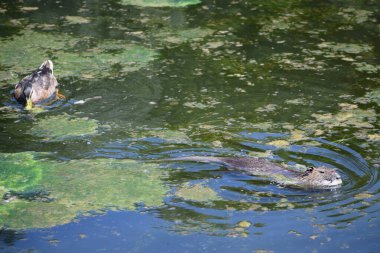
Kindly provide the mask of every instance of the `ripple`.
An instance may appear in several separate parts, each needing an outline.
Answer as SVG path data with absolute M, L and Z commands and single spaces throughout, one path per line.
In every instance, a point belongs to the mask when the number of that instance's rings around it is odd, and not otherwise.
M 372 202 L 378 202 L 379 192 L 364 194 L 377 186 L 377 171 L 372 169 L 361 155 L 352 148 L 319 138 L 300 140 L 285 147 L 277 147 L 267 144 L 268 141 L 284 138 L 284 134 L 262 133 L 257 133 L 253 135 L 244 134 L 241 139 L 233 140 L 239 145 L 230 145 L 235 148 L 215 148 L 210 144 L 198 142 L 191 142 L 183 143 L 164 141 L 159 138 L 133 138 L 112 142 L 97 150 L 94 156 L 141 159 L 147 162 L 156 162 L 160 160 L 161 168 L 168 171 L 168 176 L 165 180 L 172 189 L 168 195 L 164 206 L 155 211 L 161 218 L 169 214 L 169 219 L 173 221 L 173 230 L 186 233 L 198 230 L 211 234 L 228 234 L 236 230 L 236 224 L 232 218 L 231 214 L 250 212 L 260 214 L 264 214 L 268 212 L 290 212 L 298 210 L 311 212 L 316 218 L 313 222 L 317 227 L 321 224 L 332 224 L 336 226 L 345 226 L 349 223 L 366 215 Z M 320 190 L 293 188 L 285 187 L 277 184 L 266 178 L 253 176 L 238 170 L 231 170 L 214 163 L 205 163 L 174 161 L 164 161 L 169 158 L 191 156 L 233 156 L 237 157 L 252 156 L 255 154 L 261 155 L 273 162 L 297 167 L 320 166 L 335 168 L 341 174 L 343 181 L 342 187 L 336 189 Z M 207 201 L 196 201 L 189 199 L 183 199 L 175 194 L 178 187 L 185 184 L 192 185 L 200 185 L 215 192 L 218 198 Z

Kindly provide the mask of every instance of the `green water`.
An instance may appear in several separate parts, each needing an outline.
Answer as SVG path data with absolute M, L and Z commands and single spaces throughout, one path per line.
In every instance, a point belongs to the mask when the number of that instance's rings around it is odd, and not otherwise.
M 376 252 L 379 247 L 380 184 L 378 175 L 380 164 L 380 78 L 380 5 L 378 1 L 244 1 L 140 0 L 33 1 L 0 1 L 0 193 L 3 197 L 0 206 L 0 250 L 7 252 L 31 251 L 40 252 L 187 252 Z M 343 179 L 342 188 L 331 190 L 310 190 L 283 187 L 267 179 L 229 170 L 219 165 L 182 162 L 169 163 L 152 161 L 187 155 L 242 156 L 262 157 L 285 166 L 299 167 L 324 166 L 337 169 Z M 66 98 L 26 111 L 12 99 L 10 94 L 15 84 L 38 67 L 47 58 L 54 62 L 54 73 Z

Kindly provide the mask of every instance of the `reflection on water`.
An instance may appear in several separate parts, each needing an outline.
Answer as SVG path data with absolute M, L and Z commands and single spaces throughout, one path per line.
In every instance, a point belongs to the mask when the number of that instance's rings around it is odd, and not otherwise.
M 91 252 L 101 249 L 106 251 L 165 252 L 187 251 L 192 252 L 294 252 L 295 247 L 311 251 L 375 251 L 378 247 L 380 139 L 379 127 L 379 3 L 375 1 L 348 1 L 335 3 L 302 1 L 197 1 L 185 0 L 141 1 L 135 0 L 79 1 L 30 1 L 1 1 L 0 6 L 0 163 L 0 192 L 3 197 L 0 207 L 0 249 L 6 252 L 28 250 L 66 252 L 74 246 L 78 251 Z M 312 190 L 283 187 L 267 179 L 228 169 L 214 163 L 164 162 L 166 158 L 192 155 L 261 157 L 284 166 L 303 168 L 311 166 L 324 166 L 337 169 L 343 179 L 342 187 L 332 190 Z M 47 58 L 54 60 L 58 80 L 67 99 L 27 112 L 9 97 L 12 86 Z

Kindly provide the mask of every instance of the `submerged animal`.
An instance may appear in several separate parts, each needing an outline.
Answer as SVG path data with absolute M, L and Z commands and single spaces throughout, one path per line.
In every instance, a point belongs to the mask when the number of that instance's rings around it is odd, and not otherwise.
M 45 101 L 45 100 L 55 98 L 64 98 L 64 96 L 58 93 L 58 83 L 53 73 L 53 61 L 47 60 L 42 63 L 40 67 L 31 74 L 25 77 L 16 85 L 14 90 L 13 95 L 16 100 L 27 108 L 31 108 L 34 104 Z
M 314 168 L 312 167 L 304 171 L 298 170 L 294 170 L 287 168 L 278 165 L 263 159 L 243 157 L 218 157 L 196 156 L 190 156 L 188 157 L 182 157 L 169 159 L 169 161 L 188 161 L 208 163 L 218 163 L 223 165 L 230 169 L 236 169 L 244 171 L 252 175 L 270 178 L 275 182 L 285 186 L 289 186 L 301 188 L 318 189 L 328 189 L 340 187 L 342 183 L 341 176 L 334 170 L 323 166 Z

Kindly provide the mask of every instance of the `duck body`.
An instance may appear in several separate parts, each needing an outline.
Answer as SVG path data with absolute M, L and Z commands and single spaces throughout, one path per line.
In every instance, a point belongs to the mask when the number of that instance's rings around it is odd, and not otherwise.
M 52 61 L 48 60 L 43 62 L 40 67 L 31 74 L 23 78 L 15 87 L 13 94 L 14 97 L 17 101 L 25 106 L 30 103 L 30 105 L 42 102 L 48 99 L 55 98 L 58 91 L 57 88 L 59 84 L 53 73 L 53 65 Z

